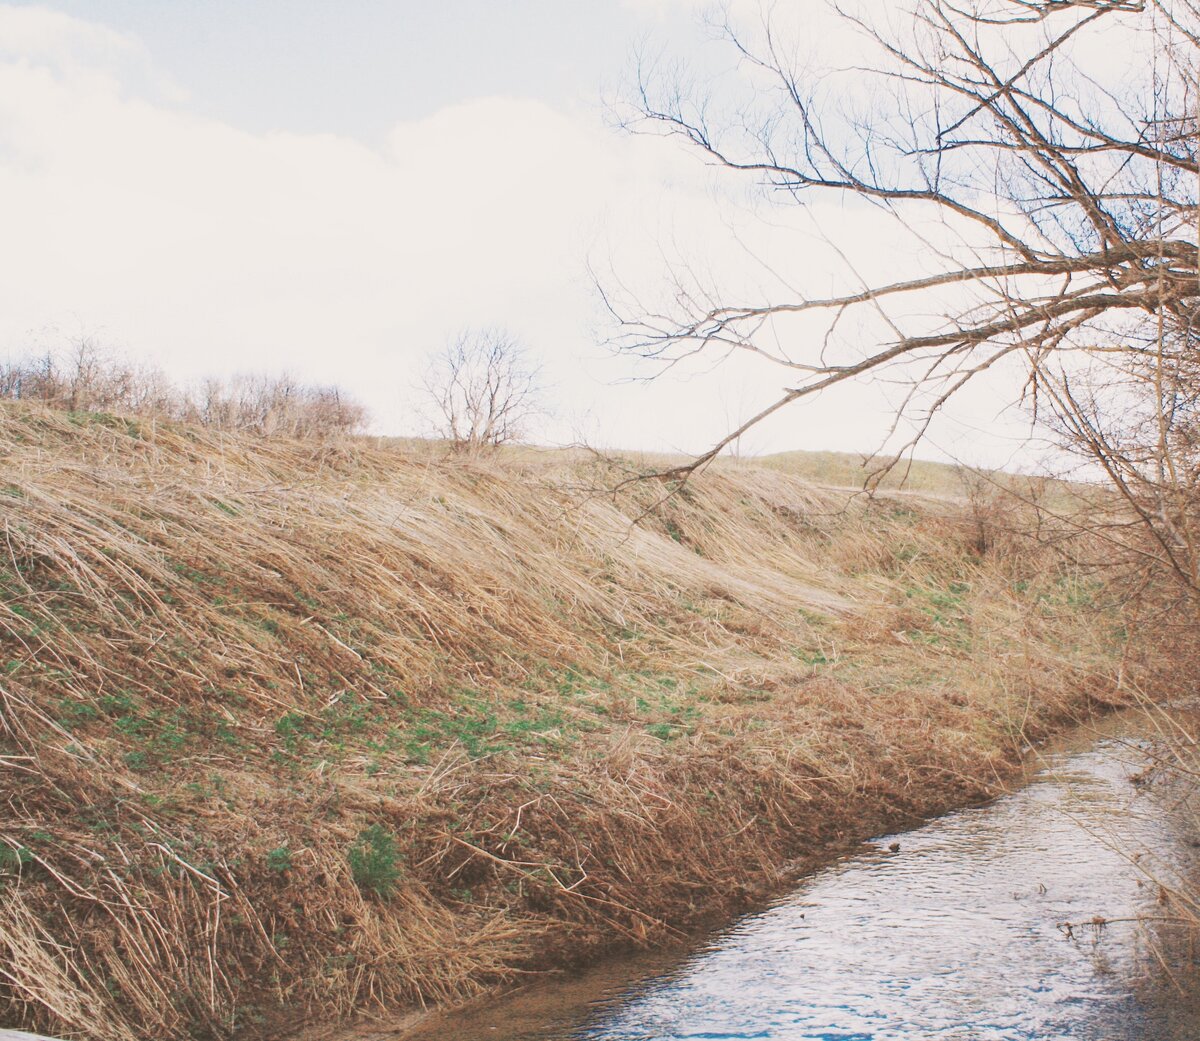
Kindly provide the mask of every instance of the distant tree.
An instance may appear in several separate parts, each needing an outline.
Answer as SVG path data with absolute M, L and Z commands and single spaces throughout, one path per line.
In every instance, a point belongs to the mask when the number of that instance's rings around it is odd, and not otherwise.
M 465 330 L 432 358 L 423 380 L 423 389 L 434 414 L 435 432 L 461 451 L 478 451 L 518 441 L 527 435 L 530 424 L 543 411 L 540 367 L 534 363 L 527 348 L 513 335 L 502 329 Z

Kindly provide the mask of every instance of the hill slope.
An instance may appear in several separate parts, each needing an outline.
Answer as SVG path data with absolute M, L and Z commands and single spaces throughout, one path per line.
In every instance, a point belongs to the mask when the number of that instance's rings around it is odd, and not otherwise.
M 620 474 L 598 461 L 433 462 L 365 441 L 334 444 L 235 437 L 101 414 L 71 415 L 10 406 L 1 409 L 0 710 L 0 1023 L 98 1039 L 242 1036 L 294 1028 L 298 1020 L 461 997 L 520 972 L 587 956 L 618 943 L 658 943 L 779 883 L 791 863 L 892 820 L 928 813 L 990 791 L 1029 739 L 1113 693 L 1116 623 L 1086 609 L 1099 595 L 1094 584 L 946 502 L 853 498 L 765 468 L 716 467 L 667 500 L 655 481 L 605 494 Z

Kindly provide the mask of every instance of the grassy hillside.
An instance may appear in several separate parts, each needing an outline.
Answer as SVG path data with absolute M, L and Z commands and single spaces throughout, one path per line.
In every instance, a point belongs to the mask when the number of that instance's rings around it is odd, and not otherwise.
M 668 500 L 654 481 L 607 495 L 619 472 L 606 463 L 532 454 L 500 462 L 428 459 L 367 440 L 332 443 L 254 439 L 131 418 L 0 408 L 0 654 L 0 778 L 0 1024 L 99 1039 L 249 1036 L 294 1029 L 299 1021 L 457 998 L 520 974 L 613 947 L 669 941 L 701 918 L 741 907 L 826 846 L 990 792 L 1028 743 L 1048 728 L 1113 698 L 1119 630 L 1096 583 L 1010 534 L 1003 515 L 912 496 L 864 501 L 767 467 L 715 467 Z

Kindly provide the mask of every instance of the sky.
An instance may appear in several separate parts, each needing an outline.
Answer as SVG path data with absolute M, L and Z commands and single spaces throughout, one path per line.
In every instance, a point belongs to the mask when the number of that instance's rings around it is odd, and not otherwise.
M 710 39 L 698 0 L 445 0 L 436 4 L 411 0 L 61 0 L 0 6 L 0 356 L 48 348 L 82 335 L 185 380 L 216 374 L 288 371 L 308 380 L 340 384 L 367 405 L 379 433 L 422 434 L 428 429 L 417 387 L 430 355 L 464 328 L 500 325 L 522 340 L 543 365 L 551 412 L 534 436 L 547 443 L 698 452 L 779 395 L 787 373 L 742 361 L 684 366 L 662 374 L 614 351 L 595 278 L 615 277 L 634 288 L 659 286 L 670 263 L 684 260 L 746 284 L 773 277 L 777 262 L 823 292 L 831 287 L 825 236 L 884 271 L 906 246 L 857 210 L 815 206 L 803 214 L 748 209 L 745 192 L 670 142 L 623 133 L 614 124 L 610 101 L 631 83 L 636 53 L 683 55 L 712 76 L 727 74 L 731 58 Z M 785 412 L 744 440 L 746 454 L 799 449 L 876 450 L 885 438 L 896 389 L 877 384 L 845 387 Z M 994 388 L 972 392 L 938 425 L 920 455 L 988 465 L 1021 465 L 1025 422 Z M 809 43 L 821 47 L 821 21 L 814 13 Z

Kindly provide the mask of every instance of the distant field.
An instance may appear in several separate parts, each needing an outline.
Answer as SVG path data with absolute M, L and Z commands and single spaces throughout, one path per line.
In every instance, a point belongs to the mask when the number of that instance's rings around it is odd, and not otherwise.
M 718 468 L 761 467 L 795 476 L 814 483 L 839 488 L 862 488 L 871 476 L 886 468 L 890 459 L 849 452 L 797 450 L 738 459 L 722 457 L 712 464 Z M 881 489 L 920 492 L 943 496 L 960 496 L 964 494 L 964 477 L 971 472 L 959 464 L 918 460 L 902 460 L 878 483 Z M 515 444 L 501 449 L 502 458 L 511 462 L 553 459 L 562 462 L 582 461 L 599 455 L 626 462 L 636 467 L 667 469 L 685 464 L 690 458 L 683 454 L 614 449 L 592 451 L 580 448 L 548 448 Z M 442 456 L 448 451 L 448 444 L 440 441 L 410 438 L 382 438 L 381 443 L 416 456 Z M 997 471 L 982 471 L 987 477 L 1002 477 Z
M 885 457 L 871 458 L 858 453 L 822 451 L 791 451 L 759 457 L 752 460 L 754 464 L 798 476 L 817 483 L 839 487 L 862 487 L 872 475 L 883 471 L 891 460 Z M 904 489 L 941 495 L 962 495 L 964 491 L 964 475 L 967 471 L 961 465 L 919 460 L 900 460 L 882 480 L 880 486 L 887 489 Z
M 814 485 L 841 490 L 871 489 L 956 500 L 988 500 L 1002 489 L 1064 515 L 1094 510 L 1106 494 L 1099 485 L 1053 477 L 1016 474 L 1002 470 L 977 469 L 960 464 L 880 456 L 874 457 L 855 452 L 793 450 L 760 456 L 720 457 L 710 467 L 719 472 L 766 469 L 800 479 Z M 601 459 L 632 474 L 669 470 L 689 463 L 688 455 L 616 449 L 594 450 L 576 447 L 560 448 L 512 444 L 501 449 L 497 457 L 507 465 L 576 465 Z M 399 450 L 412 459 L 444 460 L 450 452 L 448 442 L 411 438 L 379 438 L 379 446 Z

